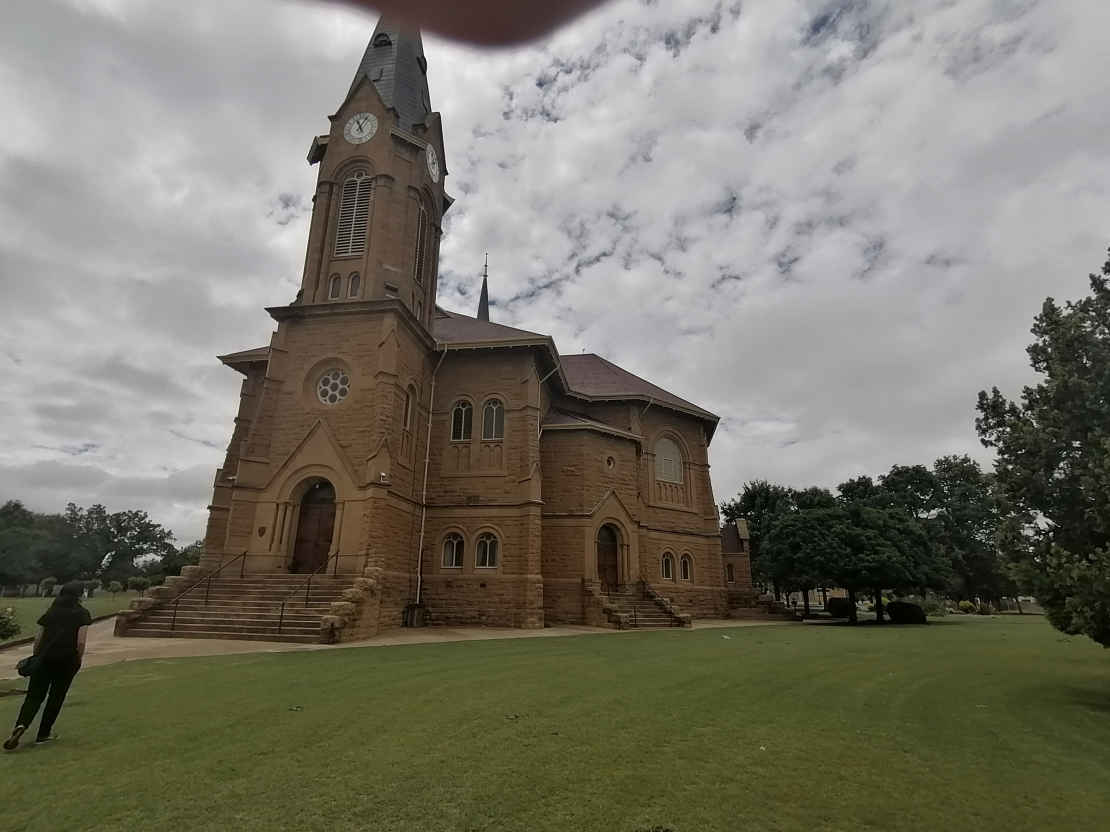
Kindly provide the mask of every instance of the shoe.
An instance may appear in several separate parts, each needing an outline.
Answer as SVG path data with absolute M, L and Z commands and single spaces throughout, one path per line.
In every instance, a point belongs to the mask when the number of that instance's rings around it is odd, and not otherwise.
M 10 751 L 16 749 L 20 742 L 22 736 L 26 730 L 26 726 L 18 725 L 13 730 L 11 736 L 4 742 L 3 747 L 6 750 Z
M 43 736 L 35 738 L 35 744 L 38 745 L 49 743 L 57 740 L 59 738 L 55 735 L 50 735 L 48 736 Z

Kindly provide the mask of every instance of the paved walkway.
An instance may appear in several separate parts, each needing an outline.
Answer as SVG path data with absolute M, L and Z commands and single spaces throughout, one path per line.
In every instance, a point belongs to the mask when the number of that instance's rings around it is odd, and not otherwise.
M 481 640 L 572 636 L 585 634 L 616 635 L 635 631 L 618 631 L 614 629 L 574 625 L 555 626 L 532 630 L 509 628 L 476 627 L 466 628 L 399 628 L 386 631 L 369 639 L 332 645 L 212 639 L 162 638 L 119 638 L 114 635 L 114 618 L 94 623 L 90 628 L 84 662 L 85 668 L 136 660 L 269 652 L 284 652 L 310 650 L 329 650 L 349 648 Z M 14 664 L 31 653 L 32 645 L 0 649 L 0 680 L 17 679 Z M 788 624 L 792 621 L 739 620 L 695 620 L 694 629 L 745 627 Z

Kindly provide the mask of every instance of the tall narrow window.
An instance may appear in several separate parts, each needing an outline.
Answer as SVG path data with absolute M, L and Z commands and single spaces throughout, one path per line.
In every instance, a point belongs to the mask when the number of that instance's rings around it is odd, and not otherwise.
M 360 275 L 357 273 L 353 273 L 349 276 L 348 283 L 348 298 L 354 298 L 358 296 L 360 291 Z
M 674 567 L 673 556 L 669 553 L 664 553 L 661 560 L 661 575 L 664 580 L 674 580 Z
M 677 483 L 682 483 L 682 470 L 683 464 L 681 452 L 677 444 L 671 439 L 665 437 L 658 440 L 655 445 L 655 459 L 656 479 L 661 481 Z
M 462 536 L 456 533 L 451 533 L 444 539 L 442 565 L 446 568 L 463 568 L 464 546 L 464 542 Z
M 343 183 L 338 214 L 335 256 L 362 255 L 365 251 L 372 190 L 372 180 L 365 171 L 358 171 Z
M 500 399 L 490 399 L 485 402 L 483 409 L 483 425 L 482 436 L 483 440 L 499 440 L 504 438 L 504 407 Z
M 683 555 L 680 561 L 680 576 L 682 581 L 692 581 L 692 559 L 687 555 Z
M 403 427 L 407 430 L 411 430 L 412 426 L 414 402 L 415 398 L 415 393 L 414 388 L 410 386 L 405 392 L 403 419 Z
M 472 405 L 464 400 L 460 400 L 453 406 L 451 437 L 452 441 L 470 441 L 472 433 Z
M 726 579 L 728 583 L 735 583 L 735 578 L 734 565 L 730 563 L 726 565 Z
M 418 211 L 417 229 L 414 254 L 413 275 L 414 279 L 417 284 L 423 283 L 427 252 L 428 214 L 424 206 L 420 205 Z
M 479 568 L 496 568 L 498 564 L 498 540 L 496 536 L 491 533 L 484 533 L 478 537 L 476 552 L 476 566 Z
M 341 279 L 339 275 L 332 275 L 329 282 L 329 286 L 328 295 L 329 299 L 337 299 L 340 297 L 341 287 Z

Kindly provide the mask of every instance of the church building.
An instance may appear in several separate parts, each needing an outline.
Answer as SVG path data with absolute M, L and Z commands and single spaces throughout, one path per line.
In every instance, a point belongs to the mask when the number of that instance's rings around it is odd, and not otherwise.
M 440 114 L 432 109 L 420 32 L 382 18 L 327 132 L 312 139 L 307 161 L 319 169 L 300 291 L 291 303 L 266 309 L 277 324 L 269 344 L 219 357 L 243 377 L 239 408 L 224 464 L 216 471 L 203 559 L 120 620 L 119 631 L 135 635 L 205 635 L 347 639 L 406 624 L 530 627 L 569 623 L 617 626 L 685 625 L 695 617 L 725 617 L 739 590 L 751 591 L 746 564 L 726 569 L 707 455 L 719 417 L 593 354 L 560 355 L 552 337 L 491 322 L 485 282 L 474 318 L 436 306 L 442 220 L 454 201 L 446 189 L 448 166 Z

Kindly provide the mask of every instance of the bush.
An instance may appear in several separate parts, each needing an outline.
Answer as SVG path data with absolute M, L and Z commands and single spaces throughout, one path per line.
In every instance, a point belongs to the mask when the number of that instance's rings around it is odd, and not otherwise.
M 995 614 L 995 609 L 989 602 L 980 604 L 980 605 L 977 611 L 979 615 L 989 616 Z
M 837 597 L 828 598 L 826 605 L 826 610 L 833 618 L 848 618 L 851 614 L 852 604 L 847 598 Z
M 114 596 L 123 590 L 123 586 L 121 585 L 119 581 L 112 581 L 107 588 Z
M 150 588 L 150 579 L 143 577 L 132 577 L 128 579 L 127 584 L 129 589 L 139 591 L 141 598 L 144 594 L 146 589 Z
M 903 601 L 892 601 L 885 606 L 892 624 L 927 624 L 926 614 L 920 605 Z
M 947 615 L 948 611 L 948 607 L 941 601 L 933 599 L 925 601 L 921 606 L 926 615 L 941 616 Z
M 972 602 L 965 600 L 959 602 L 958 607 L 959 612 L 966 614 L 974 613 L 976 610 L 975 606 Z
M 0 608 L 0 641 L 7 640 L 13 638 L 19 634 L 21 630 L 13 609 L 9 608 Z

